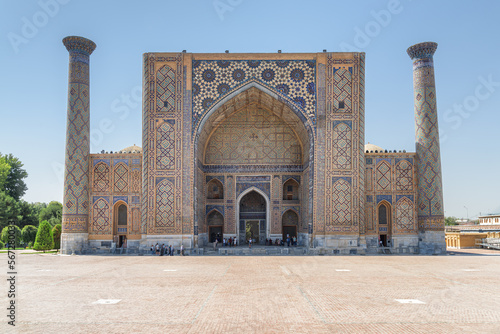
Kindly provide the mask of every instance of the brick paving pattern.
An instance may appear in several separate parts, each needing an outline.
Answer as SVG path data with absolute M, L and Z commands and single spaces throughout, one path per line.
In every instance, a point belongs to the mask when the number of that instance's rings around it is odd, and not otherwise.
M 14 330 L 6 324 L 5 315 L 0 325 L 0 333 L 287 333 L 500 333 L 500 258 L 499 253 L 466 252 L 456 251 L 454 256 L 291 256 L 261 257 L 188 256 L 182 257 L 130 256 L 90 256 L 18 255 L 18 324 Z M 425 304 L 402 304 L 395 299 L 417 299 Z M 117 304 L 95 304 L 100 299 L 121 299 Z M 2 309 L 7 303 L 6 294 L 2 293 Z

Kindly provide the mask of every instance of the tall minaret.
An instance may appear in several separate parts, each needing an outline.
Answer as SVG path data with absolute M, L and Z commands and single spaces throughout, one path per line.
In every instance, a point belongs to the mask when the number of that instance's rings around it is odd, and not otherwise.
M 85 38 L 74 36 L 70 36 L 63 39 L 63 43 L 69 52 L 69 74 L 66 141 L 65 156 L 65 169 L 63 203 L 62 220 L 61 251 L 64 254 L 80 251 L 88 240 L 89 181 L 89 57 L 96 47 L 95 43 Z
M 414 109 L 415 113 L 417 166 L 418 188 L 418 226 L 420 234 L 420 248 L 422 253 L 440 253 L 445 251 L 444 228 L 444 217 L 440 149 L 436 100 L 436 94 L 434 73 L 433 56 L 437 48 L 437 43 L 431 42 L 425 42 L 408 47 L 407 52 L 413 62 Z

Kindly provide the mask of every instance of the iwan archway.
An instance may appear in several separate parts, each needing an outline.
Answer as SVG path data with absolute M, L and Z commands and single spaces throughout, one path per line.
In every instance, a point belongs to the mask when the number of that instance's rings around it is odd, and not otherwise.
M 237 236 L 240 245 L 246 243 L 251 239 L 253 243 L 261 244 L 265 244 L 265 240 L 269 237 L 270 232 L 269 223 L 270 219 L 269 214 L 269 199 L 263 191 L 257 188 L 251 187 L 238 196 L 237 203 L 238 203 L 237 210 L 238 223 L 237 228 Z
M 194 146 L 196 162 L 195 185 L 195 226 L 198 230 L 199 239 L 198 244 L 203 245 L 210 242 L 209 230 L 206 215 L 215 208 L 224 215 L 223 238 L 237 238 L 240 245 L 248 241 L 246 234 L 247 222 L 253 226 L 247 227 L 252 238 L 263 244 L 267 238 L 281 238 L 282 232 L 280 211 L 286 205 L 292 205 L 302 212 L 309 210 L 309 203 L 312 199 L 312 179 L 313 145 L 314 137 L 310 121 L 300 117 L 300 110 L 293 110 L 284 99 L 279 99 L 268 94 L 269 89 L 254 83 L 233 93 L 224 102 L 213 106 L 199 123 L 199 128 L 195 129 L 196 135 Z M 265 200 L 266 211 L 258 212 L 260 218 L 253 220 L 247 217 L 241 217 L 241 204 L 248 200 L 244 197 L 252 192 Z M 300 195 L 292 200 L 283 195 L 283 185 L 292 177 L 298 181 Z M 217 184 L 223 196 L 217 197 L 210 194 L 215 188 L 212 184 Z M 305 235 L 308 231 L 308 227 L 299 226 L 298 231 Z

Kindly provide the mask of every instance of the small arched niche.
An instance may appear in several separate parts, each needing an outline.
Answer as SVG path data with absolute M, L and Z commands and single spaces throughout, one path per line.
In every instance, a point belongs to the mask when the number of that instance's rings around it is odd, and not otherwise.
M 222 183 L 217 179 L 213 179 L 207 183 L 207 190 L 206 195 L 207 193 L 207 199 L 223 199 L 224 197 L 224 191 Z

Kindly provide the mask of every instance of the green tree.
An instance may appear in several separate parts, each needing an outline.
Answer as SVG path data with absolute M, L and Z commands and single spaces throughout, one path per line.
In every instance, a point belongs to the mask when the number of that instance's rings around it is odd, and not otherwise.
M 53 236 L 50 224 L 46 221 L 42 221 L 40 224 L 37 232 L 35 241 L 33 249 L 36 250 L 43 250 L 44 252 L 53 248 L 54 247 L 54 243 Z
M 34 243 L 33 242 L 35 241 L 37 232 L 37 228 L 35 226 L 31 225 L 27 225 L 23 227 L 21 236 L 22 242 L 26 243 L 27 244 L 30 242 Z
M 62 222 L 62 204 L 56 201 L 51 201 L 47 207 L 41 210 L 39 215 L 38 218 L 40 222 L 47 220 L 50 223 L 52 227 Z
M 61 224 L 58 224 L 54 226 L 52 230 L 54 242 L 54 248 L 56 249 L 60 249 L 60 241 L 62 232 L 62 228 Z
M 0 191 L 3 191 L 5 188 L 5 183 L 11 167 L 10 166 L 7 162 L 6 158 L 0 154 Z
M 17 201 L 17 220 L 18 220 L 17 224 L 21 229 L 28 225 L 38 226 L 39 222 L 38 218 L 41 210 L 44 208 L 40 207 L 39 203 L 29 203 L 23 200 L 19 200 L 21 201 Z
M 17 220 L 18 216 L 18 208 L 17 203 L 14 198 L 10 196 L 3 191 L 0 191 L 0 228 L 2 229 L 8 225 L 8 220 Z
M 458 219 L 455 217 L 446 217 L 445 220 L 445 225 L 448 226 L 458 225 L 456 221 Z
M 23 163 L 19 159 L 10 154 L 3 156 L 4 160 L 10 167 L 5 181 L 3 190 L 17 201 L 24 195 L 27 189 L 27 186 L 24 180 L 28 175 L 25 169 L 23 169 Z
M 13 228 L 14 229 L 15 245 L 17 247 L 19 247 L 21 240 L 22 231 L 21 230 L 18 226 L 14 225 L 12 226 L 14 227 L 7 226 L 3 228 L 1 235 L 1 239 L 5 244 L 9 242 L 10 238 L 9 240 L 9 228 Z

